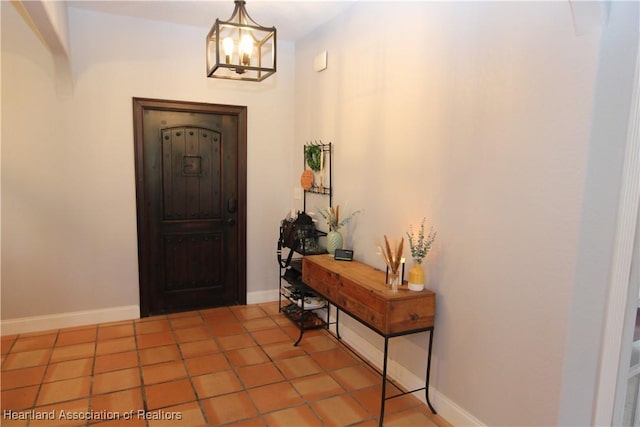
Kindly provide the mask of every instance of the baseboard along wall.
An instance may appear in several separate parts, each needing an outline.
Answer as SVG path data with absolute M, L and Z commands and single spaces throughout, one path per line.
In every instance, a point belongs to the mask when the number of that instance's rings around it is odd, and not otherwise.
M 136 319 L 140 318 L 140 309 L 138 305 L 130 305 L 103 309 L 89 310 L 34 316 L 3 320 L 0 321 L 1 336 L 64 328 L 88 325 L 92 324 Z
M 129 306 L 113 307 L 104 309 L 88 310 L 25 317 L 10 319 L 0 320 L 0 333 L 2 336 L 34 332 L 103 323 L 136 319 L 140 319 L 140 309 L 139 305 L 131 305 Z M 278 297 L 278 290 L 270 290 L 266 291 L 249 292 L 247 295 L 247 304 L 253 304 L 277 301 Z

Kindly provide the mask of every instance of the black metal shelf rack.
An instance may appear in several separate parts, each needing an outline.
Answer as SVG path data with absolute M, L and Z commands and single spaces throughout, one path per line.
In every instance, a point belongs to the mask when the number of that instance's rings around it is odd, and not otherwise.
M 322 185 L 316 182 L 315 181 L 311 188 L 304 190 L 303 209 L 305 212 L 307 208 L 307 195 L 314 194 L 328 196 L 328 206 L 332 206 L 332 152 L 333 146 L 331 142 L 327 143 L 313 143 L 321 148 L 321 155 L 328 160 L 322 164 L 326 164 L 326 173 L 323 167 L 322 175 L 323 175 Z M 303 154 L 303 169 L 306 169 L 306 159 Z M 323 181 L 325 177 L 328 178 L 328 182 Z
M 326 236 L 325 232 L 315 229 L 313 235 L 301 238 L 298 247 L 294 249 L 284 247 L 283 230 L 281 225 L 278 245 L 279 271 L 279 310 L 298 326 L 300 334 L 294 345 L 298 345 L 305 330 L 322 328 L 326 328 L 329 323 L 329 313 L 327 309 L 326 320 L 320 317 L 313 311 L 326 307 L 326 300 L 322 308 L 316 304 L 309 306 L 309 298 L 318 299 L 318 295 L 311 291 L 301 279 L 302 273 L 302 258 L 306 255 L 324 254 L 327 250 L 317 244 L 319 238 Z M 314 145 L 320 146 L 324 164 L 326 168 L 321 171 L 322 177 L 309 188 L 304 190 L 303 210 L 307 210 L 307 196 L 312 194 L 328 197 L 328 207 L 332 202 L 332 144 L 314 143 Z M 282 250 L 294 251 L 287 254 L 286 261 L 283 262 Z M 308 238 L 310 238 L 317 243 L 309 246 Z M 306 160 L 303 154 L 303 165 L 306 169 Z

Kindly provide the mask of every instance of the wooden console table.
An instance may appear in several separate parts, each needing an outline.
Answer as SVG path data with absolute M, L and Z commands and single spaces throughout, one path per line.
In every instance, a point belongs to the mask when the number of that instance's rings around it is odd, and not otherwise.
M 382 376 L 382 392 L 379 425 L 383 424 L 386 400 L 423 390 L 425 390 L 426 401 L 432 413 L 436 412 L 429 399 L 429 380 L 435 316 L 435 294 L 430 290 L 416 291 L 409 291 L 404 285 L 395 293 L 385 285 L 385 272 L 356 261 L 347 262 L 334 260 L 330 255 L 304 256 L 302 268 L 302 280 L 306 286 L 326 299 L 329 303 L 337 307 L 336 322 L 336 335 L 340 339 L 338 327 L 339 312 L 343 311 L 377 333 L 384 337 L 384 356 Z M 390 338 L 429 331 L 429 343 L 426 372 L 425 387 L 401 393 L 387 398 L 386 393 L 388 346 Z

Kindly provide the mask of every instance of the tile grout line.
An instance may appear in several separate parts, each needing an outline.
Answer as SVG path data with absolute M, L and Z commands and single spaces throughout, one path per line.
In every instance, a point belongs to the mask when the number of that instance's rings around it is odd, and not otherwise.
M 209 420 L 206 412 L 202 404 L 203 399 L 199 396 L 193 380 L 193 377 L 189 371 L 182 348 L 177 340 L 177 335 L 176 338 L 176 344 L 188 378 L 193 392 L 196 399 L 195 401 L 205 422 L 205 425 L 209 426 L 212 425 Z M 214 338 L 206 322 L 204 317 L 199 310 L 198 313 L 202 320 L 208 332 L 212 339 Z M 173 331 L 173 324 L 169 321 L 170 325 Z M 215 345 L 218 345 L 217 341 Z
M 50 350 L 49 355 L 45 364 L 45 370 L 43 374 L 43 377 L 38 386 L 38 389 L 35 395 L 33 405 L 30 407 L 34 408 L 38 407 L 37 403 L 45 383 L 44 381 L 46 377 L 48 371 L 51 365 L 51 361 L 53 356 L 55 347 L 59 337 L 60 329 L 55 330 L 56 335 Z M 30 425 L 32 420 L 28 420 L 28 425 Z M 16 344 L 19 339 L 16 339 Z
M 137 328 L 138 328 L 138 325 L 134 320 L 133 325 L 133 336 L 135 345 L 135 349 L 137 362 L 138 374 L 139 374 L 142 403 L 142 408 L 145 412 L 148 411 L 148 406 L 146 392 L 146 387 L 144 381 L 143 372 L 143 368 L 140 348 L 139 347 Z M 149 422 L 145 418 L 144 422 L 146 427 L 149 427 Z
M 95 366 L 97 358 L 99 334 L 99 326 L 97 323 L 95 327 L 95 332 L 94 347 L 92 359 L 92 365 L 90 378 L 89 390 L 88 403 L 87 402 L 89 414 L 91 413 L 94 401 L 94 396 L 93 389 L 95 382 Z M 89 426 L 90 424 L 89 419 L 84 426 Z
M 255 401 L 251 396 L 248 389 L 240 377 L 234 365 L 227 354 L 227 350 L 223 348 L 218 339 L 219 337 L 216 336 L 212 335 L 226 360 L 242 388 L 241 392 L 245 393 L 247 398 L 252 405 L 257 415 L 253 418 L 259 418 L 267 424 Z M 264 352 L 267 357 L 270 357 L 262 349 L 253 336 L 252 336 L 250 331 L 244 326 L 243 321 L 247 321 L 244 319 L 239 319 L 236 313 L 230 310 L 244 331 L 251 339 L 254 344 Z M 237 420 L 233 423 L 244 421 L 242 420 Z M 246 418 L 245 420 L 251 420 L 252 418 Z M 264 313 L 268 315 L 265 311 L 260 308 Z M 226 393 L 227 394 L 231 394 L 234 392 Z M 223 395 L 217 395 L 218 397 Z

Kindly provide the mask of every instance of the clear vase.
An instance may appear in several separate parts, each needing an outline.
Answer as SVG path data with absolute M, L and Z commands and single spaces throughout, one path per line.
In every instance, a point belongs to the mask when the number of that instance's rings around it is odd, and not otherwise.
M 400 276 L 398 271 L 394 271 L 390 270 L 388 272 L 387 281 L 387 285 L 393 292 L 397 292 L 400 284 Z
M 342 249 L 343 239 L 342 234 L 338 231 L 332 230 L 327 233 L 326 239 L 327 245 L 326 243 L 327 252 L 332 255 L 334 255 L 336 249 Z

